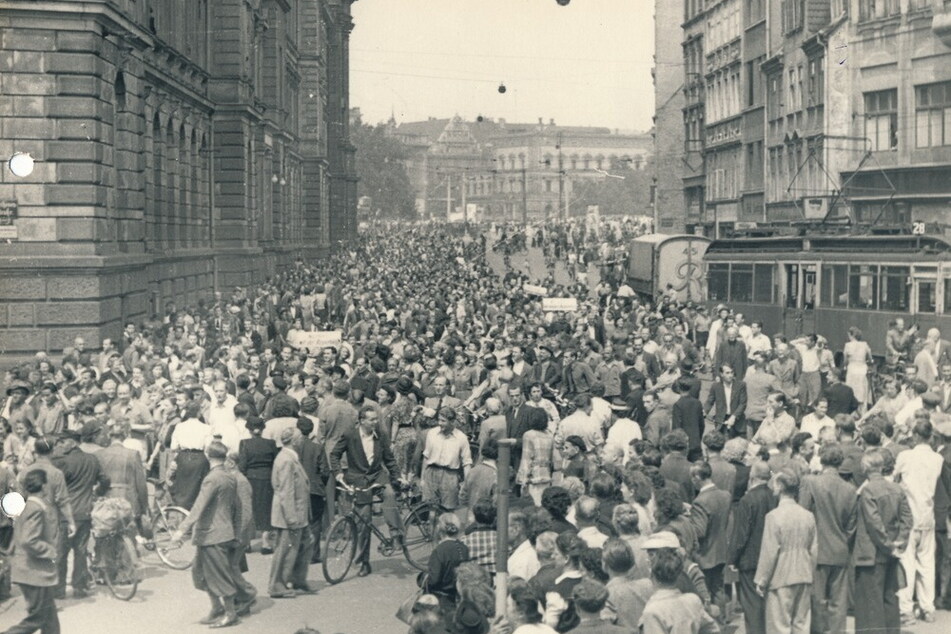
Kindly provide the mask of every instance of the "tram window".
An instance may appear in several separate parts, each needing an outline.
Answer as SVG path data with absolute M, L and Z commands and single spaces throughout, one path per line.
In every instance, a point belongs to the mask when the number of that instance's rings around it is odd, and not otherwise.
M 935 280 L 923 280 L 919 279 L 917 282 L 917 313 L 936 313 L 937 300 L 936 293 L 937 285 Z
M 729 301 L 729 264 L 718 264 L 714 263 L 709 266 L 708 293 L 710 301 Z
M 733 263 L 730 275 L 730 301 L 737 302 L 748 302 L 752 301 L 753 293 L 753 265 L 749 264 L 741 264 Z
M 951 314 L 951 279 L 945 279 L 944 282 L 944 302 L 943 311 L 945 315 Z
M 851 265 L 849 273 L 849 306 L 853 309 L 864 309 L 873 310 L 877 308 L 878 292 L 878 267 L 874 265 Z
M 772 303 L 773 275 L 774 266 L 770 264 L 754 264 L 754 278 L 753 301 L 759 303 Z
M 889 310 L 905 312 L 909 310 L 910 300 L 910 281 L 909 277 L 910 271 L 909 267 L 882 267 L 881 301 L 879 307 L 883 310 Z
M 838 307 L 845 308 L 848 304 L 848 265 L 824 265 L 822 268 L 822 278 L 821 282 L 822 290 L 822 296 L 821 301 L 823 306 L 828 307 Z

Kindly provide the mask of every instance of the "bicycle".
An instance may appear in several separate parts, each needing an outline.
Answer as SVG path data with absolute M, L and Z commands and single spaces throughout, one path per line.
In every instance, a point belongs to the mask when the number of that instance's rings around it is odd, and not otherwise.
M 133 530 L 127 526 L 98 536 L 94 534 L 87 550 L 88 571 L 93 585 L 106 585 L 115 598 L 126 601 L 130 600 L 135 596 L 139 580 L 137 551 L 132 536 Z
M 157 479 L 151 478 L 147 480 L 155 486 L 155 493 L 149 509 L 149 524 L 151 531 L 151 538 L 145 541 L 144 546 L 147 550 L 154 551 L 165 565 L 174 570 L 186 570 L 191 566 L 195 555 L 195 548 L 188 537 L 176 542 L 171 538 L 188 515 L 188 510 L 182 507 L 171 504 L 162 504 L 160 500 L 165 501 L 168 495 L 163 483 Z
M 372 518 L 368 520 L 358 514 L 352 498 L 360 493 L 370 493 L 375 501 L 385 487 L 378 484 L 365 488 L 359 488 L 338 486 L 337 490 L 344 497 L 350 498 L 350 510 L 332 523 L 328 532 L 322 565 L 323 574 L 328 583 L 335 584 L 344 579 L 352 566 L 356 550 L 359 529 L 366 527 L 379 540 L 378 551 L 385 557 L 391 556 L 400 546 L 408 563 L 418 570 L 426 570 L 434 546 L 435 520 L 439 510 L 427 502 L 416 502 L 412 496 L 400 496 L 398 500 L 400 507 L 406 511 L 402 521 L 403 527 L 402 544 L 387 536 L 373 523 Z

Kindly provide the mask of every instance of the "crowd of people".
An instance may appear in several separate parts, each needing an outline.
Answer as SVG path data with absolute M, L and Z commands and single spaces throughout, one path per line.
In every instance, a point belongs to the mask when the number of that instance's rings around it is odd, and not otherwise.
M 595 290 L 573 275 L 563 283 L 489 265 L 488 230 L 442 225 L 373 226 L 324 261 L 301 262 L 254 288 L 238 288 L 192 307 L 172 305 L 89 351 L 81 337 L 60 358 L 41 353 L 6 374 L 0 494 L 19 490 L 28 500 L 20 519 L 0 518 L 0 546 L 9 547 L 10 579 L 21 587 L 30 614 L 16 632 L 55 631 L 56 599 L 89 593 L 85 554 L 97 497 L 123 498 L 130 506 L 144 544 L 154 495 L 164 493 L 191 512 L 176 536 L 197 546 L 191 578 L 212 606 L 202 622 L 217 629 L 255 614 L 257 590 L 245 578 L 248 556 L 271 555 L 267 596 L 286 600 L 316 592 L 307 582 L 309 565 L 321 561 L 322 527 L 339 511 L 337 493 L 380 487 L 384 520 L 396 544 L 402 537 L 397 497 L 413 489 L 440 508 L 433 551 L 406 624 L 411 633 L 716 632 L 741 610 L 747 632 L 842 632 L 853 605 L 856 631 L 894 632 L 951 606 L 951 553 L 947 536 L 951 470 L 951 351 L 938 331 L 921 338 L 897 323 L 888 336 L 901 372 L 876 395 L 869 387 L 870 347 L 853 327 L 840 360 L 819 334 L 789 338 L 721 305 L 709 313 L 666 288 L 653 299 L 639 298 L 620 280 L 603 279 Z M 497 615 L 492 591 L 496 566 L 499 440 L 513 438 L 507 541 L 508 606 Z M 545 284 L 548 296 L 577 299 L 575 312 L 548 312 L 527 285 Z M 369 531 L 360 531 L 356 559 L 359 576 L 371 575 Z M 357 511 L 372 519 L 372 497 L 353 495 Z M 339 337 L 333 345 L 307 346 L 325 335 Z

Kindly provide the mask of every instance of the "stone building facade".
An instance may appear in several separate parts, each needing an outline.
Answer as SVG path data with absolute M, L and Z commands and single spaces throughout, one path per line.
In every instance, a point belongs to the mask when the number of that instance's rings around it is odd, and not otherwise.
M 116 337 L 124 324 L 160 312 L 173 300 L 180 307 L 211 296 L 213 290 L 259 282 L 300 257 L 315 257 L 354 234 L 356 197 L 348 122 L 348 43 L 351 27 L 350 0 L 95 0 L 64 2 L 12 0 L 0 6 L 0 156 L 28 153 L 36 160 L 34 173 L 20 178 L 4 165 L 0 178 L 1 232 L 5 239 L 0 245 L 0 355 L 15 356 L 39 350 L 59 351 L 81 335 L 93 349 L 103 337 Z

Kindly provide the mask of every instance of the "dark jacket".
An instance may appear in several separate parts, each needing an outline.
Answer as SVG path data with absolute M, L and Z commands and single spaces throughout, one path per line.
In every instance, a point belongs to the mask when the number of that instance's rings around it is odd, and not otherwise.
M 835 470 L 828 469 L 819 474 L 806 476 L 802 479 L 799 498 L 801 506 L 815 515 L 818 534 L 818 556 L 817 563 L 822 565 L 843 566 L 848 564 L 857 523 L 857 496 L 855 487 L 841 478 Z
M 83 452 L 77 446 L 67 453 L 52 458 L 53 464 L 63 472 L 75 521 L 90 520 L 97 486 L 102 493 L 109 489 L 109 479 L 103 472 L 100 462 L 94 455 Z
M 720 565 L 727 563 L 728 549 L 728 527 L 732 502 L 732 494 L 719 488 L 715 485 L 699 492 L 693 502 L 694 509 L 690 510 L 692 515 L 695 509 L 702 510 L 707 518 L 705 530 L 700 537 L 696 560 L 701 569 L 708 570 Z
M 736 376 L 739 379 L 745 376 L 748 362 L 748 356 L 745 344 L 739 339 L 732 342 L 728 340 L 724 339 L 717 347 L 714 360 L 714 367 L 717 371 L 723 365 L 727 365 L 733 369 Z
M 858 518 L 853 556 L 854 566 L 872 566 L 878 563 L 884 563 L 894 558 L 892 554 L 895 550 L 904 550 L 913 524 L 913 518 L 907 498 L 900 485 L 886 480 L 880 475 L 872 474 L 858 491 Z
M 358 428 L 352 428 L 340 437 L 335 446 L 331 449 L 329 465 L 332 472 L 338 474 L 341 470 L 341 458 L 346 452 L 348 468 L 346 475 L 347 482 L 356 487 L 365 488 L 371 484 L 384 483 L 383 477 L 389 474 L 389 479 L 395 482 L 399 475 L 399 471 L 387 435 L 376 434 L 373 451 L 373 456 L 366 456 L 360 436 Z
M 329 467 L 325 452 L 320 451 L 319 447 L 311 438 L 301 437 L 298 441 L 296 448 L 302 465 L 310 483 L 310 495 L 326 496 L 326 485 L 329 474 Z
M 712 385 L 706 401 L 705 408 L 708 413 L 712 410 L 714 420 L 717 425 L 722 425 L 727 418 L 727 408 L 725 387 L 721 381 L 717 381 Z M 735 425 L 740 430 L 745 429 L 745 411 L 747 402 L 746 385 L 740 380 L 735 380 L 732 387 L 729 411 L 735 416 L 736 421 Z
M 828 401 L 828 410 L 827 415 L 832 418 L 841 413 L 851 414 L 858 408 L 859 404 L 851 387 L 843 383 L 828 386 L 822 394 Z
M 671 412 L 671 429 L 683 429 L 687 435 L 689 440 L 689 449 L 700 449 L 704 427 L 704 416 L 702 403 L 696 398 L 688 394 L 683 394 L 673 406 Z
M 729 541 L 728 562 L 741 571 L 755 571 L 758 563 L 759 553 L 763 535 L 766 515 L 776 507 L 777 501 L 765 484 L 761 484 L 749 489 L 739 502 L 735 510 L 733 526 L 733 532 Z
M 238 465 L 241 472 L 249 479 L 257 479 L 270 480 L 274 461 L 279 451 L 278 447 L 273 440 L 255 436 L 251 438 L 242 439 L 239 444 L 239 458 Z
M 679 492 L 683 501 L 687 502 L 693 499 L 695 492 L 690 473 L 690 463 L 685 456 L 679 453 L 671 453 L 664 457 L 660 466 L 659 472 L 670 485 L 679 485 Z

